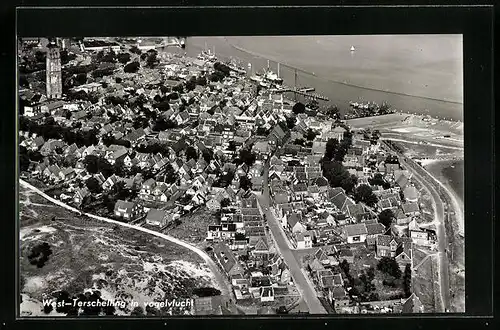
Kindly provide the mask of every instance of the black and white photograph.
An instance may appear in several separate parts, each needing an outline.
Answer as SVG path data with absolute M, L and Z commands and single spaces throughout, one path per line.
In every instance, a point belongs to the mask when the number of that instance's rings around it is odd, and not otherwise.
M 280 315 L 465 313 L 464 146 L 464 75 L 463 36 L 459 34 L 228 36 L 152 36 L 18 37 L 17 42 L 17 139 L 19 180 L 18 213 L 19 242 L 19 317 L 152 317 L 230 315 L 235 316 Z

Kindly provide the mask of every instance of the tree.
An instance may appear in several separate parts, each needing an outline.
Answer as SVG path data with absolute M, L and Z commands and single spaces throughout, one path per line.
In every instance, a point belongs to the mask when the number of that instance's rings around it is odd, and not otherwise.
M 313 130 L 310 128 L 309 128 L 305 135 L 306 139 L 309 141 L 313 141 L 314 139 L 318 134 L 318 133 Z
M 375 269 L 373 267 L 369 267 L 366 273 L 367 277 L 370 282 L 375 278 Z
M 53 253 L 52 252 L 50 245 L 46 242 L 35 245 L 32 249 L 29 255 L 28 254 L 28 259 L 30 263 L 30 264 L 38 266 L 36 267 L 38 268 L 42 268 L 48 260 L 49 256 Z
M 381 212 L 378 217 L 378 221 L 382 224 L 387 228 L 389 228 L 392 224 L 392 223 L 395 218 L 395 216 L 392 210 L 390 209 L 386 209 Z
M 232 151 L 236 151 L 236 145 L 235 141 L 231 140 L 230 142 L 229 140 L 229 146 L 228 144 L 227 150 Z
M 156 66 L 159 62 L 159 61 L 157 58 L 157 53 L 155 52 L 150 52 L 146 59 L 146 66 L 150 68 L 152 68 Z
M 93 177 L 92 177 L 88 179 L 85 183 L 90 192 L 95 193 L 100 193 L 102 190 L 102 188 L 97 179 Z
M 358 179 L 356 175 L 352 174 L 347 176 L 340 181 L 340 186 L 348 193 L 349 193 L 353 190 L 356 185 L 358 181 Z
M 339 117 L 339 110 L 337 106 L 335 105 L 329 105 L 325 112 L 328 117 L 335 119 Z
M 207 78 L 205 76 L 201 76 L 196 79 L 196 84 L 202 86 L 206 86 L 207 84 Z
M 292 112 L 297 115 L 305 112 L 306 109 L 304 104 L 300 102 L 296 102 L 294 106 L 293 105 Z
M 329 139 L 327 142 L 325 149 L 325 158 L 328 160 L 332 160 L 334 157 L 336 153 L 339 146 L 339 141 L 336 139 Z
M 118 158 L 112 166 L 114 174 L 121 177 L 125 177 L 126 175 L 125 167 L 123 158 Z M 128 142 L 130 141 L 126 141 L 124 142 Z
M 373 178 L 368 179 L 369 183 L 372 185 L 376 185 L 381 186 L 385 189 L 386 189 L 390 188 L 390 184 L 384 180 L 384 179 L 381 173 L 376 173 L 373 177 Z
M 210 162 L 213 158 L 213 151 L 209 149 L 204 149 L 202 152 L 202 156 L 205 161 L 205 162 L 210 163 Z
M 120 63 L 125 64 L 129 61 L 130 61 L 131 57 L 129 53 L 121 53 L 117 55 L 117 58 Z
M 374 193 L 373 193 L 372 189 L 369 185 L 363 184 L 361 184 L 361 185 L 357 187 L 355 191 L 354 196 L 356 202 L 362 202 L 369 206 L 373 206 L 377 203 L 378 199 Z
M 404 287 L 405 298 L 406 298 L 410 297 L 411 293 L 411 275 L 412 277 L 411 265 L 409 264 L 408 263 L 405 267 L 403 278 L 403 289 Z
M 384 102 L 383 103 L 380 107 L 379 110 L 379 114 L 385 114 L 390 113 L 390 108 L 392 107 L 388 104 Z
M 129 73 L 134 73 L 138 71 L 140 66 L 139 62 L 135 61 L 130 63 L 124 66 L 124 72 Z
M 397 262 L 394 258 L 386 257 L 382 257 L 380 261 L 378 262 L 377 267 L 378 270 L 395 278 L 395 279 L 399 279 L 401 276 L 401 271 Z
M 46 60 L 46 53 L 41 51 L 36 51 L 35 53 L 35 57 L 36 61 L 40 63 L 44 63 Z
M 379 301 L 380 299 L 378 293 L 374 292 L 371 292 L 369 296 L 369 301 Z
M 240 160 L 248 166 L 252 166 L 255 163 L 256 159 L 256 154 L 252 152 L 248 149 L 241 149 L 239 155 Z
M 96 174 L 98 171 L 98 157 L 94 155 L 87 155 L 83 161 L 87 171 L 88 172 L 92 174 Z
M 290 129 L 293 129 L 295 127 L 296 123 L 296 117 L 292 115 L 292 116 L 287 117 L 286 120 L 287 127 Z
M 225 198 L 221 201 L 220 205 L 221 203 L 221 207 L 226 207 L 230 205 L 231 204 L 231 200 L 229 198 Z
M 221 295 L 221 291 L 217 289 L 210 287 L 199 287 L 201 288 L 196 288 L 193 290 L 193 294 L 199 297 L 204 297 L 217 296 Z
M 250 179 L 245 175 L 241 176 L 240 177 L 239 182 L 240 188 L 246 191 L 252 188 L 252 183 Z
M 347 193 L 351 192 L 357 182 L 357 177 L 349 173 L 342 164 L 342 163 L 337 161 L 333 161 L 323 160 L 322 163 L 323 175 L 329 182 L 332 187 L 342 187 Z
M 344 259 L 339 265 L 339 267 L 343 270 L 346 275 L 349 274 L 350 268 L 349 263 Z
M 302 146 L 304 146 L 305 140 L 300 138 L 296 138 L 298 139 L 295 139 L 294 144 Z
M 196 149 L 194 147 L 190 146 L 189 146 L 186 151 L 186 157 L 188 162 L 191 159 L 197 160 L 198 159 L 198 155 Z
M 135 45 L 133 46 L 129 49 L 130 51 L 131 52 L 135 54 L 140 55 L 142 54 L 142 51 Z

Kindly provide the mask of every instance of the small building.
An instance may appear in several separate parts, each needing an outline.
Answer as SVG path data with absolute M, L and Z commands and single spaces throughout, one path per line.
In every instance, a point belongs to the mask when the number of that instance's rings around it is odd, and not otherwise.
M 345 248 L 347 249 L 342 249 L 338 252 L 338 256 L 341 263 L 344 259 L 345 260 L 349 263 L 353 263 L 354 261 L 354 255 L 351 249 L 349 249 Z
M 374 222 L 376 223 L 367 223 L 365 224 L 367 231 L 366 241 L 365 241 L 368 247 L 375 247 L 376 245 L 376 237 L 385 233 L 386 230 L 384 225 L 380 224 L 382 223 Z
M 364 223 L 360 223 L 362 224 L 356 224 L 348 225 L 344 226 L 342 231 L 344 237 L 347 241 L 347 243 L 361 243 L 365 242 L 368 234 L 366 226 Z
M 267 286 L 263 287 L 260 287 L 260 301 L 263 302 L 270 302 L 274 301 L 274 288 L 271 286 Z
M 404 188 L 403 193 L 405 198 L 408 202 L 415 203 L 418 201 L 418 190 L 413 186 L 406 186 L 408 187 Z
M 335 309 L 337 310 L 342 307 L 346 307 L 350 305 L 350 300 L 344 288 L 342 287 L 336 286 L 329 290 L 329 296 L 330 300 L 334 306 Z
M 118 200 L 115 204 L 114 212 L 115 216 L 123 218 L 129 220 L 134 218 L 140 214 L 141 213 L 141 209 L 139 205 L 133 202 L 129 202 L 121 200 Z
M 308 231 L 304 232 L 298 232 L 296 235 L 297 249 L 305 249 L 312 248 L 312 243 L 313 235 L 314 235 L 311 231 Z
M 160 226 L 161 227 L 166 225 L 167 224 L 168 214 L 166 210 L 152 209 L 150 209 L 147 214 L 146 217 L 146 223 L 150 225 Z
M 84 202 L 86 198 L 90 197 L 90 192 L 85 186 L 84 188 L 78 189 L 75 191 L 74 198 L 74 203 L 79 206 L 81 206 Z
M 229 276 L 231 276 L 244 273 L 244 269 L 238 262 L 235 257 L 233 253 L 228 247 L 227 245 L 222 242 L 214 246 L 214 255 L 226 274 Z

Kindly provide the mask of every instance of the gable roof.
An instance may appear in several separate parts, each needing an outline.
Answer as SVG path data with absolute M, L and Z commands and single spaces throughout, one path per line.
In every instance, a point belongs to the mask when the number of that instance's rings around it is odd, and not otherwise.
M 287 218 L 287 222 L 290 226 L 292 229 L 299 221 L 300 223 L 301 218 L 302 218 L 300 213 L 291 213 Z
M 146 220 L 152 221 L 159 222 L 163 221 L 167 214 L 167 211 L 163 210 L 155 209 L 150 209 L 146 217 Z
M 371 235 L 382 234 L 385 232 L 385 227 L 381 223 L 375 222 L 377 223 L 366 223 L 365 225 L 367 229 L 367 235 Z
M 362 224 L 353 224 L 344 226 L 343 231 L 347 236 L 352 236 L 365 235 L 368 233 L 367 230 L 366 226 L 363 222 Z
M 408 213 L 417 212 L 419 211 L 419 207 L 417 203 L 413 202 L 411 203 L 406 203 L 402 205 L 403 212 L 406 214 Z
M 235 257 L 231 250 L 229 249 L 227 245 L 221 242 L 220 243 L 214 246 L 214 252 L 217 258 L 225 271 L 228 272 L 235 266 L 237 262 Z

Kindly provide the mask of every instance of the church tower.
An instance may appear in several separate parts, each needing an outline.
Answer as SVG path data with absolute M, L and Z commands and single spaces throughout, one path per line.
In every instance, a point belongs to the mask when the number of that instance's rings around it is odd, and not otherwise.
M 46 93 L 48 99 L 58 98 L 62 98 L 62 85 L 61 66 L 61 62 L 59 48 L 54 44 L 52 43 L 47 46 L 48 47 L 46 59 Z

